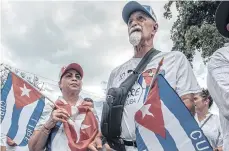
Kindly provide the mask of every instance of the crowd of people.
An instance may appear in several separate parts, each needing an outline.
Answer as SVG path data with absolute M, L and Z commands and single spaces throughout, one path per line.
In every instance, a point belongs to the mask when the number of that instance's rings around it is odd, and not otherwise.
M 199 85 L 191 67 L 190 63 L 182 52 L 175 51 L 167 52 L 160 52 L 154 55 L 150 62 L 147 65 L 143 73 L 139 77 L 147 75 L 154 75 L 160 60 L 164 57 L 164 63 L 160 70 L 165 72 L 164 77 L 180 97 L 197 122 L 215 151 L 229 151 L 229 60 L 229 44 L 225 44 L 225 46 L 216 51 L 210 58 L 208 65 L 207 89 L 202 89 Z M 96 114 L 93 108 L 93 101 L 89 98 L 83 99 L 80 95 L 84 73 L 82 67 L 76 63 L 72 63 L 62 68 L 60 72 L 59 87 L 62 93 L 62 97 L 57 100 L 58 106 L 46 105 L 44 110 L 32 136 L 29 141 L 29 148 L 31 151 L 52 150 L 64 151 L 78 148 L 77 144 L 69 144 L 70 137 L 65 133 L 66 126 L 69 121 L 77 119 L 79 116 L 77 108 L 82 105 Z M 154 38 L 159 26 L 157 20 L 156 16 L 150 5 L 142 5 L 134 0 L 126 4 L 123 9 L 122 16 L 124 21 L 128 27 L 129 41 L 133 46 L 134 56 L 123 64 L 114 69 L 111 73 L 108 81 L 107 90 L 120 86 L 122 82 L 126 80 L 129 75 L 133 73 L 136 67 L 143 57 L 150 51 L 155 51 L 154 46 Z M 115 141 L 104 138 L 100 126 L 100 122 L 96 116 L 95 117 L 98 123 L 90 137 L 89 136 L 84 140 L 91 140 L 85 143 L 87 149 L 91 151 L 97 151 L 103 148 L 104 150 L 133 151 L 137 151 L 134 117 L 135 114 L 143 104 L 147 96 L 146 90 L 147 84 L 144 80 L 135 82 L 132 88 L 133 91 L 137 90 L 141 92 L 128 95 L 122 114 L 121 129 L 122 129 L 120 137 Z M 216 13 L 216 27 L 223 36 L 229 38 L 229 1 L 223 1 L 219 6 Z M 219 116 L 208 112 L 214 101 L 219 109 Z M 76 126 L 80 127 L 81 123 L 75 122 Z M 69 106 L 69 110 L 65 109 Z

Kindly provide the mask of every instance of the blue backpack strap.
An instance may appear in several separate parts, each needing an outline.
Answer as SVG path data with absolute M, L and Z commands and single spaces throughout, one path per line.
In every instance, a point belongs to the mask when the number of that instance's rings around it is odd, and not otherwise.
M 46 147 L 46 151 L 51 151 L 51 146 L 52 142 L 58 131 L 62 123 L 63 122 L 57 122 L 55 126 L 55 127 L 52 128 L 48 138 L 47 141 Z

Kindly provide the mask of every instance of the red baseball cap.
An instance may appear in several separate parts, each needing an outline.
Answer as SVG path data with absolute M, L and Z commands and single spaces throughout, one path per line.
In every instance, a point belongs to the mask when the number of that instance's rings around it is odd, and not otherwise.
M 75 70 L 79 73 L 82 78 L 83 78 L 83 70 L 81 66 L 79 64 L 75 63 L 72 63 L 66 66 L 62 67 L 59 75 L 60 80 L 62 77 L 66 72 L 67 71 L 71 69 Z

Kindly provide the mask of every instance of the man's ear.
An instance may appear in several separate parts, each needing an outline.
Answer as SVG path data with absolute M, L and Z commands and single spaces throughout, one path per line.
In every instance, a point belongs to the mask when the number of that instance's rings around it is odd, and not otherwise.
M 209 101 L 211 100 L 207 99 L 205 100 L 206 104 L 209 104 L 211 102 Z
M 158 29 L 158 24 L 156 22 L 153 26 L 152 32 L 152 36 L 154 36 L 156 33 Z
M 228 31 L 229 33 L 229 22 L 226 27 L 226 28 Z
M 210 103 L 209 97 L 208 99 L 207 97 L 207 101 Z

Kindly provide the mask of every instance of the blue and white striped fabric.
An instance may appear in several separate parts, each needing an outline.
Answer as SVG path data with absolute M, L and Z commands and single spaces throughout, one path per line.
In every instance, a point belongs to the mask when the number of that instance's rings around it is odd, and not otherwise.
M 10 72 L 8 76 L 7 80 L 4 86 L 1 91 L 1 121 L 2 133 L 6 135 L 10 138 L 19 146 L 26 146 L 30 137 L 31 136 L 43 110 L 45 104 L 44 99 L 44 97 L 36 90 L 25 81 L 14 74 L 14 73 Z
M 155 85 L 150 92 L 148 97 L 142 108 L 135 114 L 137 145 L 139 151 L 151 151 L 153 150 L 160 151 L 213 151 L 213 150 L 208 141 L 192 115 L 190 113 L 180 98 L 171 86 L 167 82 L 162 75 L 158 75 Z

